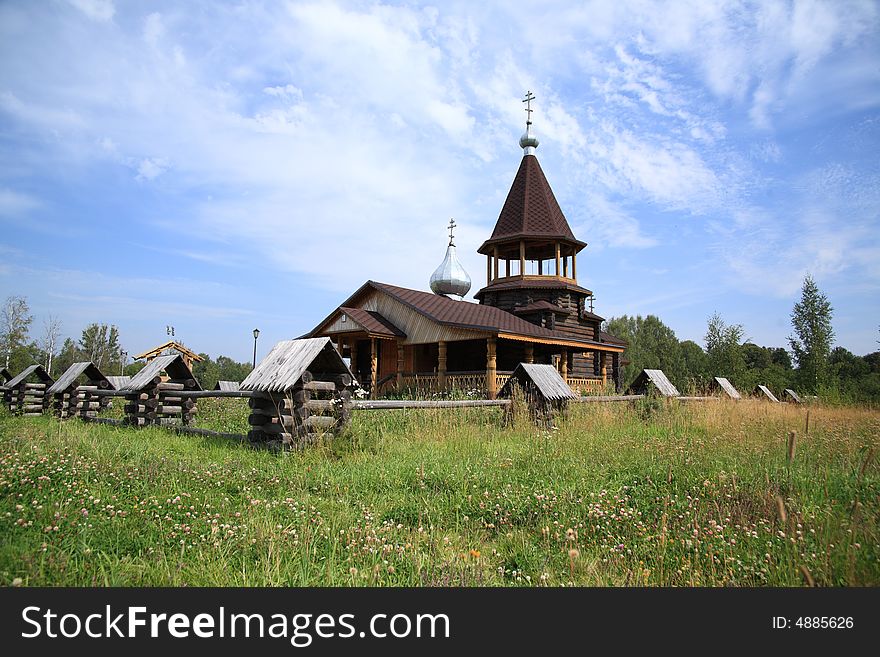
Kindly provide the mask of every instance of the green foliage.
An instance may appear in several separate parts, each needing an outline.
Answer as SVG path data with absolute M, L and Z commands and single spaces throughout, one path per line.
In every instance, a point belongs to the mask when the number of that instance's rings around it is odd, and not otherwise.
M 33 319 L 31 315 L 29 306 L 25 297 L 12 295 L 7 297 L 0 312 L 0 355 L 3 359 L 3 364 L 12 372 L 17 373 L 35 362 L 35 346 L 27 344 L 29 328 Z
M 813 392 L 820 386 L 828 385 L 828 360 L 834 335 L 831 322 L 833 309 L 830 303 L 811 277 L 807 276 L 804 281 L 800 301 L 796 303 L 792 311 L 791 318 L 795 335 L 787 338 L 798 365 L 798 378 L 801 388 Z
M 700 392 L 705 385 L 712 376 L 709 369 L 709 362 L 706 354 L 700 345 L 690 340 L 680 342 L 680 346 L 685 372 L 685 381 L 683 386 L 678 390 L 695 393 Z
M 206 353 L 198 354 L 204 360 L 194 363 L 193 373 L 204 389 L 213 389 L 219 380 L 241 382 L 252 370 L 252 363 L 239 363 L 228 357 L 220 355 L 214 360 Z
M 623 369 L 624 387 L 628 386 L 642 369 L 661 369 L 676 386 L 680 385 L 684 387 L 687 382 L 687 371 L 679 342 L 673 331 L 654 315 L 632 317 L 625 315 L 607 321 L 607 332 L 630 342 L 623 356 L 630 361 Z
M 705 337 L 708 366 L 712 376 L 720 376 L 728 378 L 735 386 L 744 384 L 744 375 L 746 368 L 741 342 L 745 331 L 741 325 L 727 325 L 718 313 L 714 313 L 708 320 L 707 331 Z
M 804 431 L 805 408 L 748 401 L 689 405 L 653 399 L 649 404 L 576 404 L 554 430 L 538 430 L 527 419 L 504 425 L 501 409 L 357 412 L 346 434 L 302 451 L 278 455 L 250 449 L 227 439 L 179 435 L 156 428 L 141 430 L 50 419 L 0 417 L 0 585 L 21 577 L 25 586 L 556 586 L 566 585 L 735 586 L 802 586 L 802 566 L 820 586 L 880 586 L 880 475 L 876 411 L 811 406 L 809 438 L 798 442 L 795 460 L 788 464 L 785 438 L 789 431 Z M 225 430 L 241 431 L 247 412 L 243 399 L 199 400 L 199 419 Z
M 84 360 L 90 361 L 103 371 L 107 373 L 119 373 L 122 369 L 122 348 L 119 342 L 119 335 L 118 328 L 114 325 L 91 323 L 82 332 L 78 347 L 80 355 Z

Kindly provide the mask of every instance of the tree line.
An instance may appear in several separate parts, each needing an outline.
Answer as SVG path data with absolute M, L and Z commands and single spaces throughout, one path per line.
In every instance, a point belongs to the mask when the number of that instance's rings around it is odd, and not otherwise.
M 145 361 L 127 362 L 129 354 L 121 344 L 118 326 L 101 323 L 89 323 L 81 332 L 79 339 L 67 337 L 62 340 L 62 322 L 56 317 L 51 315 L 46 318 L 37 337 L 32 337 L 33 320 L 27 299 L 21 296 L 10 296 L 5 301 L 0 312 L 0 364 L 14 375 L 35 363 L 41 365 L 54 379 L 76 362 L 91 361 L 106 375 L 133 375 L 145 366 Z M 203 360 L 194 364 L 193 372 L 203 388 L 212 389 L 219 380 L 241 381 L 252 369 L 251 363 L 239 363 L 228 357 L 220 355 L 215 361 L 206 353 L 198 354 Z
M 792 332 L 787 341 L 788 349 L 781 346 L 760 346 L 745 338 L 745 328 L 739 324 L 728 324 L 717 312 L 708 318 L 704 340 L 705 348 L 691 340 L 679 341 L 674 332 L 656 316 L 622 316 L 609 319 L 604 326 L 608 332 L 630 342 L 624 354 L 624 381 L 629 384 L 643 368 L 662 369 L 681 392 L 695 393 L 706 392 L 714 376 L 726 377 L 742 392 L 750 392 L 761 383 L 777 393 L 788 387 L 805 394 L 814 394 L 831 401 L 880 402 L 880 350 L 860 357 L 840 346 L 834 347 L 833 307 L 809 275 L 803 282 L 801 296 L 791 311 Z

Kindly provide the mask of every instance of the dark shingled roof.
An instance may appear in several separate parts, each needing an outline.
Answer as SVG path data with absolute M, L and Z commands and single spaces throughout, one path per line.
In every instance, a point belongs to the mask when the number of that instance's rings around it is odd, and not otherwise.
M 592 295 L 591 291 L 572 283 L 568 283 L 554 277 L 545 277 L 547 278 L 503 280 L 499 282 L 488 285 L 480 290 L 474 295 L 476 299 L 481 299 L 485 292 L 509 289 L 541 289 L 566 290 L 576 292 L 588 296 Z
M 406 337 L 406 334 L 378 312 L 365 310 L 360 308 L 340 307 L 340 310 L 347 315 L 370 335 L 393 337 Z
M 524 155 L 498 219 L 491 237 L 477 251 L 483 254 L 490 254 L 493 244 L 523 238 L 538 238 L 557 239 L 576 245 L 580 251 L 586 244 L 576 239 L 557 201 L 536 157 L 532 155 Z
M 605 342 L 611 344 L 623 346 L 628 346 L 628 341 L 624 340 L 601 330 L 599 334 L 600 342 Z
M 81 375 L 85 374 L 90 381 L 105 381 L 109 389 L 110 384 L 106 376 L 101 372 L 99 368 L 89 361 L 72 364 L 47 391 L 50 394 L 62 393 L 68 388 L 76 385 Z

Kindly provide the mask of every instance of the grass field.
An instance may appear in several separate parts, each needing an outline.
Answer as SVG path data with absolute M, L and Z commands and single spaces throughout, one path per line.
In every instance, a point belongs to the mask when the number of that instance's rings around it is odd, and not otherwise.
M 300 453 L 275 454 L 253 450 L 227 440 L 41 418 L 0 418 L 0 583 L 30 585 L 213 585 L 544 586 L 595 585 L 723 586 L 880 585 L 880 474 L 877 459 L 880 413 L 866 409 L 811 407 L 808 434 L 806 408 L 748 401 L 681 404 L 646 401 L 633 404 L 578 404 L 556 430 L 542 431 L 524 421 L 505 429 L 499 409 L 357 412 L 347 434 Z M 236 399 L 199 401 L 201 427 L 240 432 L 246 425 L 246 404 Z M 793 461 L 788 460 L 790 431 L 797 435 Z

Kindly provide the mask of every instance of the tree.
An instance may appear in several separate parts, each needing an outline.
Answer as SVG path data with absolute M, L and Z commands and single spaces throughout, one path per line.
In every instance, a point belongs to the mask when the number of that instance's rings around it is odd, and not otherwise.
M 26 298 L 21 296 L 11 296 L 6 299 L 0 314 L 0 345 L 5 355 L 5 366 L 8 370 L 11 366 L 16 372 L 30 364 L 31 356 L 28 352 L 26 342 L 32 319 Z
M 74 363 L 83 359 L 75 341 L 70 338 L 66 338 L 63 343 L 60 352 L 54 362 L 57 367 L 59 372 L 64 372 Z
M 654 315 L 630 317 L 625 315 L 618 318 L 613 318 L 607 321 L 607 332 L 630 342 L 623 356 L 630 361 L 624 368 L 623 376 L 625 385 L 631 382 L 640 371 L 646 368 L 663 370 L 674 384 L 683 386 L 687 383 L 685 366 L 679 342 L 673 331 Z
M 680 348 L 684 365 L 685 375 L 687 382 L 687 386 L 694 389 L 701 388 L 705 383 L 708 378 L 708 359 L 706 354 L 700 345 L 690 340 L 680 342 Z
M 101 371 L 116 372 L 122 367 L 122 348 L 119 342 L 118 328 L 114 325 L 91 323 L 83 330 L 79 343 L 79 348 L 83 357 L 96 365 Z
M 794 334 L 788 340 L 798 366 L 800 384 L 809 392 L 815 392 L 819 386 L 828 382 L 828 360 L 834 335 L 831 322 L 833 309 L 827 298 L 821 292 L 811 276 L 807 276 L 804 281 L 800 301 L 795 304 L 791 314 L 791 318 Z
M 707 332 L 704 338 L 711 377 L 722 376 L 731 380 L 735 385 L 742 384 L 746 366 L 741 343 L 745 332 L 741 324 L 727 325 L 717 312 L 708 319 Z
M 55 357 L 61 330 L 61 320 L 56 316 L 50 314 L 44 322 L 44 333 L 39 344 L 40 351 L 44 354 L 46 371 L 51 376 L 52 370 L 53 358 Z

